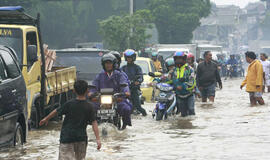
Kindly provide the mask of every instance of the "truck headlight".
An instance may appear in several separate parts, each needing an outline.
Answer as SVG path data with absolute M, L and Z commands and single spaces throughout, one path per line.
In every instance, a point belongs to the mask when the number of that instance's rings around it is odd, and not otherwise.
M 110 95 L 101 95 L 101 104 L 112 104 L 113 100 L 112 96 Z

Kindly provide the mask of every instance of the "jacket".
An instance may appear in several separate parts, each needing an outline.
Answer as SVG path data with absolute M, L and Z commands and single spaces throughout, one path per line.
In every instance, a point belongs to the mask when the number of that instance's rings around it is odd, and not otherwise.
M 246 84 L 246 91 L 249 92 L 262 92 L 263 80 L 263 67 L 259 60 L 254 60 L 254 61 L 250 63 L 248 67 L 248 71 L 245 79 L 242 83 L 241 86 L 245 86 Z M 258 88 L 256 88 L 256 86 L 261 86 Z
M 203 62 L 198 65 L 196 75 L 197 73 L 196 80 L 198 87 L 207 87 L 216 83 L 217 81 L 220 85 L 222 83 L 221 80 L 220 76 L 216 63 L 212 62 L 208 62 L 210 63 Z
M 193 90 L 196 85 L 194 70 L 187 64 L 186 64 L 181 67 L 182 68 L 177 67 L 171 72 L 169 78 L 170 80 L 166 82 L 173 85 L 177 95 L 181 98 L 185 98 L 193 94 Z M 177 87 L 180 86 L 182 87 L 182 90 L 178 90 Z
M 153 63 L 155 67 L 156 71 L 162 71 L 162 66 L 160 61 L 158 60 L 154 61 L 153 62 Z
M 125 75 L 127 75 L 130 82 L 130 88 L 134 88 L 135 87 L 136 88 L 138 87 L 139 89 L 139 86 L 135 86 L 137 87 L 134 86 L 134 82 L 136 81 L 140 83 L 144 82 L 143 81 L 143 73 L 141 67 L 136 64 L 132 63 L 134 64 L 128 64 L 122 67 L 121 70 L 127 74 Z

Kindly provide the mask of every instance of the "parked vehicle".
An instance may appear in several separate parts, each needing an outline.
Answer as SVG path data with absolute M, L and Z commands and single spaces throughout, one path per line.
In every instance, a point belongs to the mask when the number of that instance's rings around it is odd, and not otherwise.
M 101 59 L 103 55 L 109 52 L 109 50 L 106 50 L 94 48 L 68 48 L 66 49 L 56 50 L 57 58 L 56 62 L 53 66 L 66 66 L 64 67 L 71 66 L 76 66 L 77 76 L 78 79 L 83 79 L 87 81 L 89 85 L 93 83 L 91 82 L 95 79 L 96 75 L 100 73 L 103 69 L 100 64 Z
M 51 111 L 73 97 L 73 85 L 76 79 L 76 67 L 53 67 L 50 72 L 46 72 L 45 65 L 45 58 L 40 28 L 39 14 L 36 19 L 30 16 L 25 13 L 22 7 L 0 7 L 0 44 L 12 47 L 16 52 L 22 73 L 26 86 L 28 95 L 27 104 L 28 111 L 27 119 L 32 127 L 39 128 L 39 121 Z
M 16 54 L 14 50 L 8 47 L 0 46 L 0 147 L 7 146 L 12 146 L 21 145 L 26 141 L 26 137 L 28 128 L 27 123 L 27 104 L 26 91 L 26 87 L 19 64 L 18 65 Z
M 212 45 L 208 44 L 201 44 L 197 46 L 196 53 L 196 59 L 200 58 L 204 58 L 203 55 L 205 51 L 211 51 L 212 55 L 212 59 L 215 60 L 217 60 L 217 56 L 218 54 L 222 54 L 223 50 L 223 47 L 221 46 Z

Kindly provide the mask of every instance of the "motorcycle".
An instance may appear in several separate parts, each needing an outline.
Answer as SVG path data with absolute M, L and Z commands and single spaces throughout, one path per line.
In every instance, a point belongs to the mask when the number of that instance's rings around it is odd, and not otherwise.
M 157 103 L 152 113 L 153 118 L 157 118 L 155 119 L 158 121 L 163 119 L 163 116 L 166 120 L 169 114 L 174 114 L 175 110 L 176 102 L 176 96 L 173 90 L 173 86 L 172 86 L 169 84 L 160 82 L 153 86 L 158 90 L 159 90 L 159 95 L 154 99 L 158 102 Z M 149 75 L 153 77 L 156 76 L 152 73 L 149 73 Z
M 96 113 L 98 123 L 111 123 L 114 125 L 120 130 L 122 126 L 122 117 L 118 114 L 117 109 L 117 102 L 121 102 L 126 96 L 125 93 L 114 93 L 114 89 L 112 88 L 103 88 L 105 89 L 100 89 L 100 92 L 97 92 L 90 96 L 89 99 L 95 102 L 98 102 L 100 105 L 99 109 L 97 111 L 97 115 Z M 127 85 L 127 84 L 120 84 L 121 88 L 128 86 Z M 95 88 L 95 86 L 89 86 L 89 88 Z
M 225 78 L 229 77 L 232 78 L 233 77 L 237 77 L 237 65 L 233 65 L 229 64 L 227 66 L 227 77 Z

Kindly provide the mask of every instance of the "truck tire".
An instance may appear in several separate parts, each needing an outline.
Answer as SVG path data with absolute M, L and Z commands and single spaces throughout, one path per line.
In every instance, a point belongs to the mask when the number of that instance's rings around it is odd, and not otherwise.
M 31 115 L 30 120 L 31 118 L 30 128 L 35 128 L 35 129 L 39 128 L 39 123 L 41 119 L 40 105 L 39 101 L 36 101 L 35 106 L 32 107 Z
M 15 134 L 14 135 L 13 142 L 13 146 L 22 146 L 23 145 L 23 141 L 24 137 L 22 128 L 20 124 L 20 123 L 17 122 L 16 125 Z

